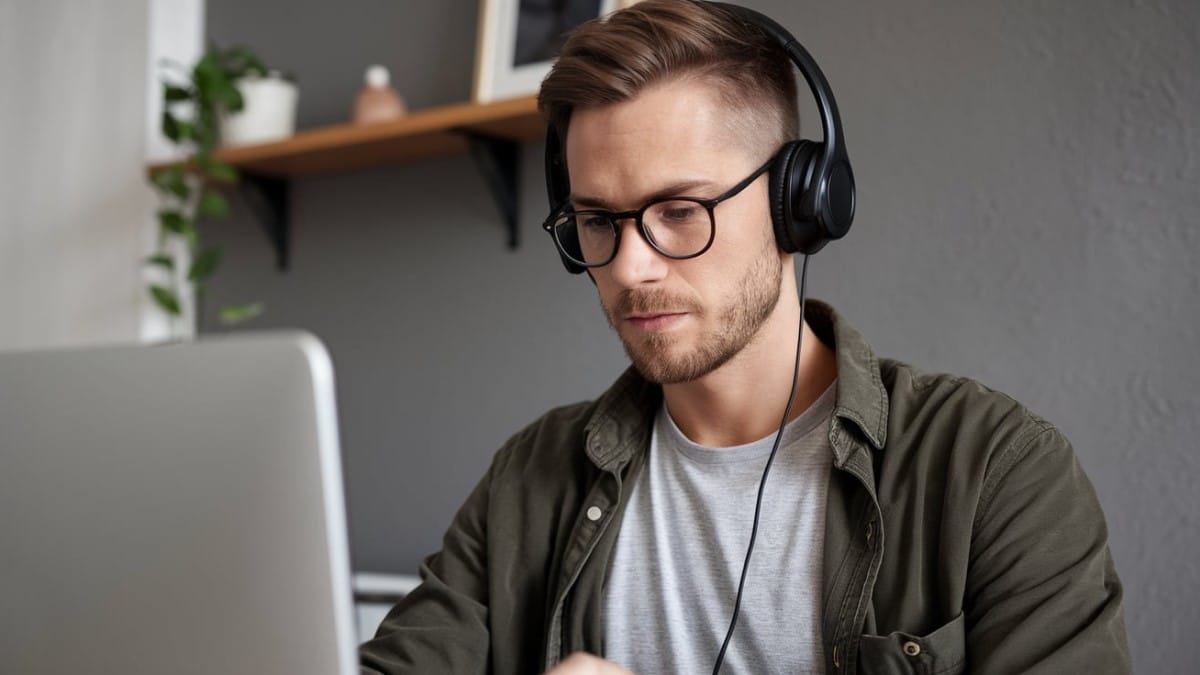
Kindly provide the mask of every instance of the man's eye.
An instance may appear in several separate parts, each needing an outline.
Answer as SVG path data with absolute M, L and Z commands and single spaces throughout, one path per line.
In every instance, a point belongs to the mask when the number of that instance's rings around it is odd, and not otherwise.
M 608 219 L 602 216 L 593 215 L 591 216 L 582 216 L 579 221 L 582 227 L 594 230 L 610 228 Z
M 697 218 L 700 210 L 697 205 L 687 204 L 673 204 L 662 209 L 660 216 L 665 222 L 672 223 L 684 223 L 689 222 Z

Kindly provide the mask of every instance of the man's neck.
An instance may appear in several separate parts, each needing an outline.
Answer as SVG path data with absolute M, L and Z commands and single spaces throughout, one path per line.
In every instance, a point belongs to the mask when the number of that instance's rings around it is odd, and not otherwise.
M 664 398 L 673 421 L 691 441 L 709 447 L 729 447 L 755 441 L 777 432 L 789 393 L 795 360 L 796 333 L 800 307 L 783 305 L 787 301 L 781 297 L 780 303 L 754 340 L 740 353 L 716 370 L 695 381 L 664 386 Z M 788 416 L 789 422 L 800 416 L 828 387 L 836 377 L 836 360 L 834 352 L 822 343 L 805 322 L 803 345 L 794 401 Z

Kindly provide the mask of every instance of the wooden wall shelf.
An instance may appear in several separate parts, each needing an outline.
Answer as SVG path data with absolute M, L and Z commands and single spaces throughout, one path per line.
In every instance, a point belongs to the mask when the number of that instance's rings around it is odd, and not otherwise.
M 248 200 L 265 226 L 277 250 L 279 267 L 287 266 L 289 178 L 300 176 L 344 172 L 470 152 L 490 188 L 507 226 L 509 247 L 517 246 L 517 205 L 520 143 L 545 137 L 545 125 L 537 111 L 534 96 L 481 104 L 466 103 L 416 111 L 395 122 L 364 125 L 344 124 L 302 131 L 283 141 L 218 149 L 214 158 L 236 166 L 243 176 L 242 184 L 249 189 Z M 178 164 L 161 162 L 147 167 L 150 174 Z

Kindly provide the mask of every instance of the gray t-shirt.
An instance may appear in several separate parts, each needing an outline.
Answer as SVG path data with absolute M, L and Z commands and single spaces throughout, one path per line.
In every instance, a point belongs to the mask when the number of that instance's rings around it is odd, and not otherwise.
M 752 525 L 758 486 L 776 434 L 739 447 L 709 448 L 692 443 L 677 428 L 664 406 L 655 420 L 647 466 L 635 482 L 621 526 L 605 593 L 605 657 L 641 675 L 710 673 L 728 627 Z M 826 498 L 833 454 L 827 437 L 836 393 L 836 381 L 800 416 L 787 425 L 764 491 L 762 513 L 736 629 L 722 668 L 722 673 L 824 673 L 820 607 Z

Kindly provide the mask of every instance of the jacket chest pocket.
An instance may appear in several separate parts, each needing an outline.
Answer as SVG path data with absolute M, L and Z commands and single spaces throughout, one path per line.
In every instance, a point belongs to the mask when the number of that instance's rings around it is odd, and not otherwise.
M 961 612 L 955 619 L 924 636 L 915 636 L 901 632 L 894 632 L 886 636 L 863 635 L 860 642 L 858 671 L 864 675 L 957 675 L 966 671 L 966 659 L 964 617 Z

